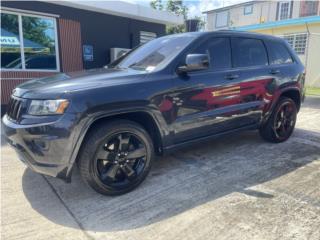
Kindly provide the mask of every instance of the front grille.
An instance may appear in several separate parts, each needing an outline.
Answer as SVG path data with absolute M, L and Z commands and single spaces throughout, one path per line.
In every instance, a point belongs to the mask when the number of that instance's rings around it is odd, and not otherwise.
M 11 96 L 11 98 L 9 102 L 8 107 L 7 114 L 10 119 L 11 120 L 18 121 L 21 115 L 24 103 L 23 99 L 22 99 L 15 97 Z

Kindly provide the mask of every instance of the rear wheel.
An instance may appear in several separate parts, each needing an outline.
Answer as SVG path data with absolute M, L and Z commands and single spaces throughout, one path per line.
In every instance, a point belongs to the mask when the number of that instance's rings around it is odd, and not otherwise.
M 260 129 L 260 134 L 265 140 L 276 143 L 282 142 L 287 140 L 291 135 L 294 129 L 296 121 L 297 111 L 297 107 L 295 103 L 292 99 L 285 97 L 281 97 L 279 101 L 272 114 L 266 123 Z
M 86 183 L 98 192 L 107 195 L 119 195 L 131 191 L 143 181 L 147 175 L 151 167 L 154 153 L 152 141 L 143 127 L 133 122 L 129 121 L 120 120 L 118 121 L 113 121 L 101 126 L 90 133 L 83 146 L 78 163 L 81 175 Z

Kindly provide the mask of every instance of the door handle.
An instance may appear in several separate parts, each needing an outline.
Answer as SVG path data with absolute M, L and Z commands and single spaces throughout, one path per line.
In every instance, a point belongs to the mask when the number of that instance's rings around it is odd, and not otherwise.
M 225 76 L 225 79 L 232 80 L 240 77 L 238 76 L 240 75 L 234 74 L 229 74 Z
M 273 69 L 269 72 L 274 75 L 275 74 L 279 74 L 280 72 L 281 71 L 277 69 Z

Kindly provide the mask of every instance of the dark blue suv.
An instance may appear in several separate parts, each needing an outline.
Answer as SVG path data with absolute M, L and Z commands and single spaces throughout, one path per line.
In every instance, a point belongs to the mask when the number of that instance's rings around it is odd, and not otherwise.
M 70 181 L 73 168 L 77 164 L 85 182 L 100 193 L 108 195 L 123 194 L 138 186 L 148 174 L 155 154 L 160 155 L 186 145 L 199 141 L 241 130 L 258 129 L 264 139 L 276 143 L 284 141 L 293 133 L 297 115 L 304 95 L 304 67 L 295 53 L 282 39 L 270 36 L 243 32 L 225 31 L 189 33 L 165 36 L 149 42 L 137 48 L 110 64 L 109 68 L 70 73 L 61 73 L 51 77 L 32 80 L 20 85 L 13 91 L 7 113 L 3 118 L 4 130 L 9 142 L 16 150 L 21 160 L 27 164 L 34 171 Z

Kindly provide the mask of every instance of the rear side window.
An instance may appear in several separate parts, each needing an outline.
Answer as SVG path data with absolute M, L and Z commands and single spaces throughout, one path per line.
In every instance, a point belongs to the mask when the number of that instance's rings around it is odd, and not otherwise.
M 270 63 L 271 65 L 280 64 L 292 63 L 293 61 L 291 56 L 288 50 L 284 44 L 279 42 L 269 41 L 265 41 L 269 54 Z
M 257 39 L 243 38 L 232 38 L 232 47 L 233 63 L 234 67 L 242 67 L 261 66 L 268 65 L 268 59 L 266 50 L 264 45 L 262 41 Z
M 210 58 L 210 65 L 211 69 L 217 70 L 222 69 L 226 69 L 231 68 L 231 53 L 230 42 L 229 38 L 219 37 L 215 38 L 211 38 L 206 41 L 199 47 L 191 53 L 195 53 L 208 54 Z

